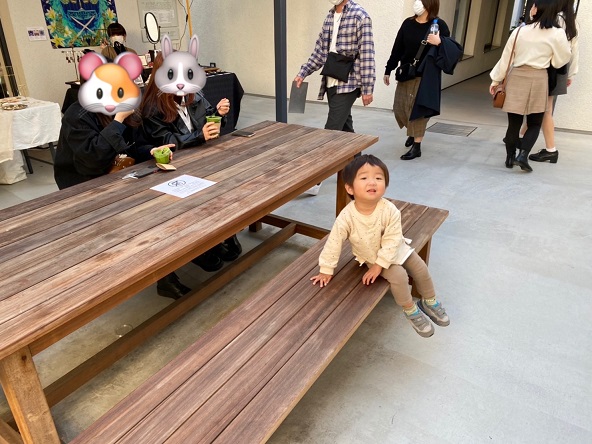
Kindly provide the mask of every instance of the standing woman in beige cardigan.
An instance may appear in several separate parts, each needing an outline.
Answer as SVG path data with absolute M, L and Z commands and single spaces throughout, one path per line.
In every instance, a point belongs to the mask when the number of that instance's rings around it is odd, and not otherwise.
M 558 10 L 556 0 L 535 0 L 530 12 L 532 19 L 530 23 L 514 30 L 507 42 L 500 59 L 490 74 L 491 80 L 490 93 L 494 95 L 495 87 L 503 81 L 508 63 L 512 60 L 512 68 L 507 79 L 505 104 L 502 109 L 508 113 L 508 126 L 505 139 L 507 156 L 505 164 L 508 169 L 517 164 L 523 171 L 533 171 L 528 162 L 528 155 L 538 137 L 547 105 L 548 89 L 548 79 L 547 68 L 550 64 L 558 69 L 568 63 L 571 57 L 570 45 L 564 30 L 554 26 Z M 516 147 L 519 139 L 520 131 L 525 115 L 528 128 L 522 140 L 519 154 L 515 157 Z M 512 47 L 514 47 L 514 54 L 512 59 Z M 519 30 L 519 36 L 514 46 Z

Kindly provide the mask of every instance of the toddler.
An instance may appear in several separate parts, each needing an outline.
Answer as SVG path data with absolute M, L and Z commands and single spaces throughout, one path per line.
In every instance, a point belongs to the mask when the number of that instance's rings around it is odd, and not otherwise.
M 355 259 L 369 268 L 362 278 L 364 285 L 373 284 L 378 276 L 382 275 L 390 284 L 396 303 L 402 307 L 406 317 L 417 333 L 423 337 L 433 336 L 434 328 L 429 319 L 440 326 L 449 326 L 449 319 L 441 303 L 436 300 L 433 283 L 426 264 L 408 244 L 402 233 L 401 214 L 393 203 L 383 198 L 389 182 L 389 174 L 386 165 L 379 159 L 372 155 L 363 155 L 356 158 L 346 166 L 343 173 L 346 191 L 354 200 L 348 204 L 338 216 L 319 258 L 320 273 L 311 278 L 314 286 L 318 282 L 321 288 L 326 286 L 331 279 L 340 256 L 343 242 L 349 239 Z M 417 304 L 413 301 L 407 277 L 411 276 L 422 298 Z

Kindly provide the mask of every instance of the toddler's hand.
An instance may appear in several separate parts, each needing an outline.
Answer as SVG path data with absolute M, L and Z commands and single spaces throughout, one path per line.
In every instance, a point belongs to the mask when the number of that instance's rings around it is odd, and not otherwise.
M 314 286 L 318 281 L 321 288 L 327 285 L 332 278 L 332 275 L 322 274 L 324 273 L 319 273 L 318 275 L 314 276 L 310 279 L 313 283 Z
M 369 285 L 375 282 L 376 278 L 379 276 L 382 271 L 382 267 L 379 265 L 374 264 L 364 275 L 362 279 L 362 281 L 365 285 Z

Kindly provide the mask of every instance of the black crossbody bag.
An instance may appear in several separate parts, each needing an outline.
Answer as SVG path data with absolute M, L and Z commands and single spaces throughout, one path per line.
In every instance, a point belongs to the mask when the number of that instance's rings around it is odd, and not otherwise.
M 334 78 L 343 82 L 348 82 L 350 72 L 353 70 L 355 58 L 333 52 L 329 52 L 326 61 L 320 74 L 326 76 Z
M 396 68 L 395 73 L 395 79 L 399 82 L 404 82 L 413 79 L 417 77 L 417 64 L 423 52 L 427 46 L 427 38 L 429 34 L 429 29 L 424 38 L 421 42 L 421 44 L 415 57 L 412 63 L 401 64 Z

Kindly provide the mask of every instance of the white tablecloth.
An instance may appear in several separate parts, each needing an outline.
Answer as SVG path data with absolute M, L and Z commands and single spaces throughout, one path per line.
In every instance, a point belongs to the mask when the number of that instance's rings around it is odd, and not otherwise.
M 40 146 L 58 140 L 61 123 L 61 111 L 58 103 L 43 101 L 30 98 L 22 98 L 21 102 L 9 102 L 12 103 L 25 103 L 28 105 L 26 109 L 8 111 L 4 110 L 0 110 L 0 127 L 2 131 L 0 135 L 0 162 L 13 159 L 13 151 Z

